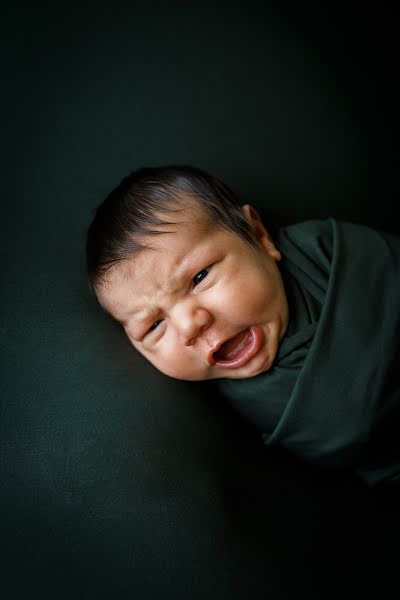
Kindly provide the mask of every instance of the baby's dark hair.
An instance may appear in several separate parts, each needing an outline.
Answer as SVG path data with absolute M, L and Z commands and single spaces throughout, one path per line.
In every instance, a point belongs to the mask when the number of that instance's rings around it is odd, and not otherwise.
M 86 252 L 88 280 L 91 291 L 95 294 L 107 270 L 118 262 L 130 258 L 145 247 L 141 242 L 144 235 L 156 235 L 162 233 L 161 225 L 173 224 L 157 215 L 170 213 L 188 197 L 197 201 L 214 223 L 220 227 L 237 234 L 249 243 L 255 245 L 251 229 L 243 215 L 239 202 L 233 191 L 218 178 L 199 168 L 186 165 L 174 166 L 142 167 L 128 175 L 105 199 L 98 208 L 87 232 Z

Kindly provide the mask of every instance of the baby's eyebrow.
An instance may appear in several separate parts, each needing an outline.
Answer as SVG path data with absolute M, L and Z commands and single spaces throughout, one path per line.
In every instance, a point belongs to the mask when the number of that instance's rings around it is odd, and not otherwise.
M 157 318 L 156 316 L 152 317 L 152 313 L 156 314 L 155 311 L 147 312 L 143 317 L 136 318 L 134 317 L 126 319 L 126 321 L 121 323 L 125 330 L 130 332 L 134 338 L 139 339 L 143 333 L 146 328 L 146 323 L 150 323 Z
M 137 310 L 131 313 L 130 312 L 130 317 L 128 317 L 128 321 L 132 319 L 133 319 L 134 322 L 139 323 L 145 322 L 151 320 L 152 316 L 152 315 L 156 315 L 157 311 L 156 309 L 146 309 L 142 310 Z

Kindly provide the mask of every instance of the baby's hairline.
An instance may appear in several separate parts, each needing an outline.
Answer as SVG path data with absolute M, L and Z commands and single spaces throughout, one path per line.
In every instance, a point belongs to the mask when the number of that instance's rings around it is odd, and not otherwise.
M 150 241 L 163 234 L 174 233 L 175 229 L 168 231 L 169 227 L 177 227 L 190 224 L 195 225 L 197 230 L 209 231 L 217 229 L 228 232 L 240 238 L 249 244 L 254 246 L 254 240 L 249 231 L 240 231 L 234 218 L 228 221 L 223 219 L 219 220 L 219 213 L 215 212 L 205 203 L 203 198 L 194 192 L 185 191 L 175 188 L 173 195 L 163 208 L 158 208 L 148 213 L 149 219 L 145 227 L 142 226 L 140 231 L 125 230 L 125 239 L 130 240 L 124 254 L 119 256 L 114 253 L 114 257 L 109 261 L 98 267 L 96 275 L 89 280 L 89 286 L 94 296 L 100 303 L 99 292 L 107 287 L 109 276 L 118 269 L 123 275 L 129 273 L 129 269 L 121 269 L 125 263 L 132 263 L 132 260 L 145 250 L 149 248 L 156 249 Z M 238 212 L 242 214 L 242 208 L 238 202 L 237 207 Z M 184 217 L 176 219 L 176 215 Z M 146 243 L 142 243 L 142 239 L 146 239 Z
M 207 222 L 207 226 L 214 225 L 237 234 L 252 244 L 252 233 L 238 198 L 224 182 L 207 172 L 192 166 L 172 165 L 173 166 L 144 167 L 132 172 L 108 195 L 98 207 L 88 230 L 86 241 L 86 258 L 89 287 L 96 297 L 96 290 L 102 287 L 107 280 L 113 266 L 123 264 L 123 259 L 130 259 L 141 250 L 141 236 L 160 232 L 160 228 L 165 229 L 169 215 L 171 226 L 184 215 L 184 219 L 195 211 L 203 216 L 201 222 Z

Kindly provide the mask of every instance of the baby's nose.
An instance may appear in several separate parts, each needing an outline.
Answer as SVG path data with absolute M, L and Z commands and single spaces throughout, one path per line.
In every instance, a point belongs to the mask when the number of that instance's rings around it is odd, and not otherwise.
M 179 324 L 180 337 L 185 346 L 189 346 L 193 345 L 197 339 L 208 327 L 212 321 L 212 318 L 209 312 L 203 308 L 198 308 L 183 316 L 183 314 Z

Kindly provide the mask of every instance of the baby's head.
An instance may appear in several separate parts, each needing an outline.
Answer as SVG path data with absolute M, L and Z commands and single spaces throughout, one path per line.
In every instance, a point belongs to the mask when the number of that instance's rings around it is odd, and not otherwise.
M 288 324 L 288 307 L 283 283 L 277 263 L 281 256 L 256 211 L 248 204 L 241 206 L 232 191 L 221 181 L 204 171 L 190 166 L 140 168 L 124 179 L 98 208 L 87 235 L 87 262 L 90 287 L 105 311 L 121 324 L 132 344 L 158 369 L 170 377 L 186 380 L 204 380 L 218 378 L 242 378 L 254 376 L 270 368 Z

